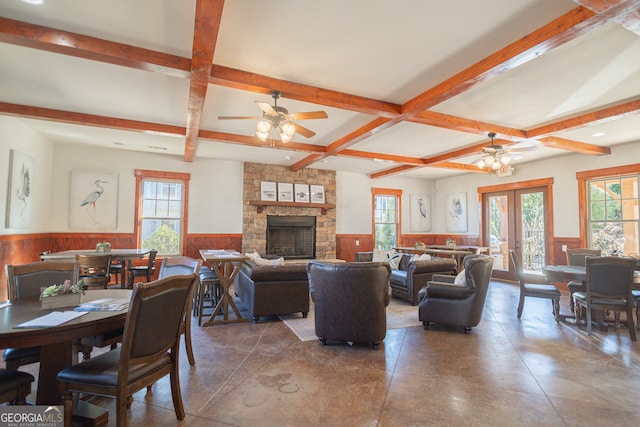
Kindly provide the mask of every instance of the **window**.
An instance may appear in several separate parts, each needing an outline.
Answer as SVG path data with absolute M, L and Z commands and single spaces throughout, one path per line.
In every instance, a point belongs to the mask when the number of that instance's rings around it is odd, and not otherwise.
M 391 249 L 397 245 L 400 227 L 400 222 L 401 190 L 382 189 L 372 188 L 373 198 L 373 221 L 375 249 Z
M 630 176 L 614 176 L 598 179 L 594 179 L 586 181 L 587 191 L 587 236 L 589 247 L 595 249 L 599 249 L 605 254 L 615 255 L 622 254 L 639 254 L 639 227 L 640 223 L 639 208 L 639 194 L 638 190 L 640 175 L 632 175 Z
M 136 170 L 136 226 L 134 231 L 136 242 L 138 248 L 156 249 L 159 255 L 182 255 L 185 251 L 185 239 L 187 224 L 187 203 L 189 174 L 141 170 Z

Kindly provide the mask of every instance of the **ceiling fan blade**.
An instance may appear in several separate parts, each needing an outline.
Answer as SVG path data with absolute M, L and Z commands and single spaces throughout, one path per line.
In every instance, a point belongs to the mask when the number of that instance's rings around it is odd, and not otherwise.
M 505 149 L 504 152 L 511 153 L 517 152 L 536 151 L 537 149 L 537 147 L 531 146 L 527 147 L 511 148 L 509 148 Z
M 322 111 L 315 111 L 313 112 L 290 113 L 289 116 L 294 120 L 321 119 L 328 118 L 328 116 L 326 112 Z
M 260 117 L 256 116 L 218 116 L 218 119 L 221 120 L 244 120 L 257 119 Z
M 303 136 L 307 138 L 312 138 L 315 134 L 316 133 L 296 123 L 294 123 L 295 129 L 296 127 L 296 132 Z
M 274 116 L 278 116 L 278 112 L 269 104 L 264 102 L 256 101 L 255 101 L 259 108 L 263 110 L 266 114 Z

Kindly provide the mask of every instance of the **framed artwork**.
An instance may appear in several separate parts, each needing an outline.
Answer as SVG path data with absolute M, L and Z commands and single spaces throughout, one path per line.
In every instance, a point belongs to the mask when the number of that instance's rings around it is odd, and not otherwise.
M 8 184 L 7 203 L 5 225 L 8 228 L 31 228 L 33 198 L 31 185 L 34 163 L 32 158 L 27 155 L 12 149 L 10 153 Z
M 431 215 L 430 196 L 422 194 L 411 194 L 410 199 L 410 228 L 411 232 L 427 232 L 431 231 Z
M 447 195 L 446 200 L 446 229 L 450 232 L 467 232 L 467 217 L 466 196 L 466 192 L 461 192 Z
M 278 183 L 278 201 L 289 202 L 293 202 L 294 200 L 293 189 L 293 184 L 291 183 Z
M 276 201 L 277 199 L 276 182 L 271 182 L 261 181 L 261 201 Z
M 325 203 L 325 197 L 324 186 L 322 185 L 310 185 L 310 197 L 311 203 Z
M 309 202 L 310 198 L 309 197 L 309 185 L 307 184 L 295 184 L 295 202 Z
M 112 230 L 117 228 L 118 181 L 118 174 L 114 172 L 72 171 L 71 176 L 69 219 L 69 228 L 77 230 Z

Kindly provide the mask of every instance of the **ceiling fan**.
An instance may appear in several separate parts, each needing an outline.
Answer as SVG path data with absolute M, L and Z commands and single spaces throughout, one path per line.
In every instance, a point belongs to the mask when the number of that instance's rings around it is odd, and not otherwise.
M 309 138 L 315 136 L 314 132 L 294 122 L 296 120 L 322 119 L 328 117 L 325 111 L 319 111 L 295 113 L 289 113 L 287 109 L 277 105 L 277 101 L 281 96 L 280 91 L 271 91 L 270 94 L 274 100 L 274 105 L 272 106 L 264 102 L 256 101 L 256 103 L 263 112 L 263 116 L 219 116 L 218 119 L 223 120 L 249 120 L 253 119 L 257 120 L 256 129 L 257 127 L 256 135 L 261 141 L 266 141 L 272 129 L 279 129 L 280 137 L 283 143 L 290 142 L 296 132 L 303 136 Z
M 509 165 L 514 158 L 521 158 L 510 154 L 512 153 L 536 150 L 536 146 L 515 147 L 511 147 L 495 144 L 494 140 L 496 133 L 491 132 L 487 134 L 491 140 L 491 144 L 482 148 L 482 157 L 472 162 L 475 164 L 481 169 L 487 168 L 491 170 L 496 171 L 502 167 Z

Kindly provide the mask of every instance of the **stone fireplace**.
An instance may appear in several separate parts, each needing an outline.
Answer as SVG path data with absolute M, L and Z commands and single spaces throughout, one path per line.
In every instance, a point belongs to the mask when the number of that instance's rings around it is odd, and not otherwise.
M 285 257 L 310 258 L 325 259 L 336 259 L 336 209 L 317 206 L 312 203 L 268 203 L 260 204 L 261 181 L 323 185 L 325 192 L 325 203 L 334 206 L 336 201 L 336 186 L 335 171 L 307 169 L 292 172 L 288 167 L 251 163 L 244 163 L 243 214 L 243 228 L 242 251 L 246 253 L 257 252 L 263 256 L 267 256 L 267 225 L 269 217 L 305 217 L 312 218 L 315 222 L 314 251 L 308 256 L 301 254 Z M 271 256 L 282 256 L 271 252 Z M 279 247 L 278 251 L 284 250 Z

